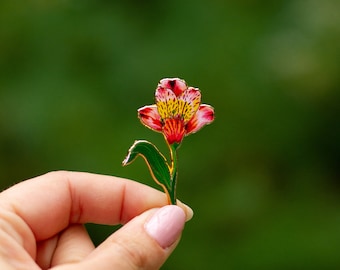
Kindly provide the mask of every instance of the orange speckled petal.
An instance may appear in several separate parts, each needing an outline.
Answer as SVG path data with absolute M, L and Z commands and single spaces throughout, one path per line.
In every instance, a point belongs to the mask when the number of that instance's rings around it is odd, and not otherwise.
M 199 89 L 197 88 L 190 87 L 185 91 L 184 91 L 182 95 L 178 98 L 178 109 L 179 113 L 186 124 L 191 118 L 192 118 L 198 109 L 200 105 L 201 99 L 201 94 Z
M 156 99 L 156 103 L 159 115 L 160 115 L 161 119 L 165 119 L 170 118 L 178 114 L 178 103 L 176 95 L 171 91 L 173 90 L 162 88 L 158 88 L 156 91 L 155 95 Z

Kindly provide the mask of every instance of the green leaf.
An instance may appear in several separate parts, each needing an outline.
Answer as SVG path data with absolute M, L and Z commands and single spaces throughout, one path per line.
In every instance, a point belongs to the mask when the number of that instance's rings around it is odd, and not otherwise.
M 168 190 L 167 191 L 168 193 L 171 189 L 171 175 L 169 167 L 165 157 L 161 153 L 156 147 L 156 146 L 149 142 L 144 140 L 136 140 L 130 148 L 126 157 L 122 163 L 124 167 L 125 166 L 131 163 L 139 156 L 143 157 L 147 164 L 149 168 L 151 174 L 153 178 L 156 182 Z

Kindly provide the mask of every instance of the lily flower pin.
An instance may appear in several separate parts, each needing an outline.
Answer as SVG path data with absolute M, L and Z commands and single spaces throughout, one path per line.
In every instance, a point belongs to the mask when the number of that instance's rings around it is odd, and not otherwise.
M 165 78 L 159 82 L 155 92 L 155 98 L 156 104 L 144 106 L 138 109 L 138 116 L 142 124 L 154 131 L 162 133 L 169 148 L 170 154 L 170 162 L 168 162 L 162 153 L 158 150 L 156 146 L 149 142 L 144 140 L 137 140 L 130 148 L 127 156 L 123 162 L 124 166 L 131 163 L 137 156 L 143 157 L 147 164 L 153 178 L 164 190 L 167 195 L 169 204 L 176 204 L 177 165 L 177 150 L 186 136 L 196 132 L 204 126 L 213 122 L 214 118 L 214 108 L 206 104 L 201 104 L 201 92 L 198 88 L 192 87 L 188 87 L 184 80 L 177 78 Z

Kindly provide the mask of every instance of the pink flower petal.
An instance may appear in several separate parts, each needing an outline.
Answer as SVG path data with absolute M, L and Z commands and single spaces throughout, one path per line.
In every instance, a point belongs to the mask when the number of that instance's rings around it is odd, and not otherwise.
M 145 106 L 139 109 L 138 110 L 138 116 L 140 120 L 142 123 L 143 124 L 149 128 L 156 131 L 162 131 L 162 125 L 160 116 L 158 112 L 157 107 L 156 105 L 148 105 L 150 106 Z
M 169 89 L 165 88 L 158 87 L 155 94 L 156 101 L 156 105 L 158 110 L 158 112 L 162 120 L 163 119 L 170 118 L 178 114 L 178 103 L 177 98 L 173 91 Z
M 159 82 L 158 87 L 169 89 L 174 92 L 175 95 L 178 96 L 182 94 L 187 88 L 186 82 L 185 81 L 178 78 L 166 78 L 164 79 L 163 79 Z
M 184 120 L 185 123 L 189 121 L 194 115 L 198 109 L 200 105 L 201 101 L 201 94 L 199 88 L 190 87 L 185 91 L 184 91 L 182 95 L 178 97 L 178 102 L 179 106 L 178 110 L 180 115 Z
M 191 120 L 187 123 L 186 128 L 187 135 L 194 133 L 201 129 L 204 125 L 210 124 L 214 119 L 214 108 L 209 105 L 203 104 L 199 107 L 199 109 L 198 110 Z

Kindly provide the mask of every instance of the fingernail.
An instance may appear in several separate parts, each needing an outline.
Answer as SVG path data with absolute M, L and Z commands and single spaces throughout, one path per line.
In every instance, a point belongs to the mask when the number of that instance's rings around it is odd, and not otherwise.
M 190 221 L 192 218 L 194 214 L 193 210 L 188 206 L 186 205 L 185 204 L 186 208 L 186 221 Z
M 184 212 L 180 207 L 173 205 L 168 205 L 159 209 L 151 218 L 145 225 L 146 232 L 154 239 L 155 239 L 162 248 L 166 248 L 170 246 L 177 240 L 181 233 L 184 227 L 186 216 Z
M 193 210 L 186 204 L 177 199 L 177 205 L 179 206 L 185 211 L 186 215 L 186 221 L 190 221 L 192 218 L 194 214 Z

